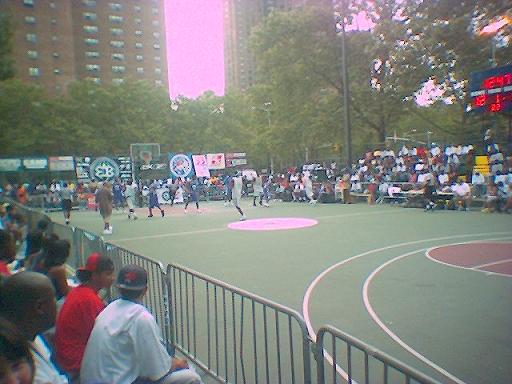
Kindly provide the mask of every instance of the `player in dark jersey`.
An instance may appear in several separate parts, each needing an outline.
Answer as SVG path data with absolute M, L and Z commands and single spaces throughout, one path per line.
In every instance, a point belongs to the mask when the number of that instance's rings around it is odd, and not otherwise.
M 186 203 L 184 208 L 184 212 L 187 213 L 187 208 L 189 204 L 191 201 L 195 202 L 196 208 L 198 213 L 201 213 L 199 206 L 198 197 L 198 193 L 197 188 L 198 190 L 197 180 L 194 176 L 191 180 L 187 180 L 184 184 L 184 188 L 186 199 L 187 197 Z

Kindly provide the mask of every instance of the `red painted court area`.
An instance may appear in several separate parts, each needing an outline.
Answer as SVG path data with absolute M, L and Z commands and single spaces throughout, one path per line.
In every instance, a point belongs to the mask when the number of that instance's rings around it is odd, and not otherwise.
M 433 249 L 428 252 L 428 256 L 432 259 L 439 262 L 458 267 L 486 272 L 490 272 L 505 275 L 512 276 L 512 243 L 472 243 L 468 244 L 459 244 L 440 247 Z

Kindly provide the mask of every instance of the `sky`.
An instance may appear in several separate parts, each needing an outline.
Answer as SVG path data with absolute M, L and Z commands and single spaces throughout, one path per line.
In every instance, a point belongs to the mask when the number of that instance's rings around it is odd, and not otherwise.
M 172 100 L 180 94 L 189 98 L 196 98 L 205 91 L 211 90 L 219 96 L 224 95 L 223 7 L 223 0 L 166 0 L 165 9 L 169 89 Z

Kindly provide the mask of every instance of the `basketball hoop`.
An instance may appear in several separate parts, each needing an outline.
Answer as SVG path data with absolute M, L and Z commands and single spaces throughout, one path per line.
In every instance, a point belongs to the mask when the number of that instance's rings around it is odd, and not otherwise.
M 151 151 L 140 151 L 139 153 L 139 157 L 144 163 L 145 164 L 149 164 L 153 158 L 152 153 Z

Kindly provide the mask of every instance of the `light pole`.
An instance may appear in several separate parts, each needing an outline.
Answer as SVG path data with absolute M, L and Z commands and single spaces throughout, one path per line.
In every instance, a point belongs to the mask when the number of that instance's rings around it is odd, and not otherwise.
M 272 103 L 271 101 L 267 101 L 263 103 L 263 107 L 257 107 L 253 106 L 252 109 L 255 110 L 260 110 L 265 112 L 267 116 L 268 128 L 269 133 L 271 129 L 271 109 Z M 274 164 L 273 157 L 274 156 L 270 155 L 270 171 L 272 175 L 274 172 Z
M 336 14 L 336 32 L 341 32 L 341 58 L 343 90 L 344 131 L 345 135 L 344 142 L 345 140 L 347 168 L 351 168 L 352 164 L 351 132 L 350 110 L 349 105 L 350 96 L 349 92 L 350 92 L 348 81 L 349 82 L 346 55 L 346 44 L 345 17 L 347 13 L 347 7 L 346 0 L 341 0 L 341 10 L 342 14 Z M 340 29 L 337 28 L 339 24 Z

